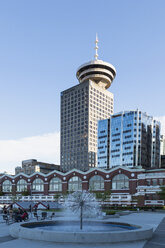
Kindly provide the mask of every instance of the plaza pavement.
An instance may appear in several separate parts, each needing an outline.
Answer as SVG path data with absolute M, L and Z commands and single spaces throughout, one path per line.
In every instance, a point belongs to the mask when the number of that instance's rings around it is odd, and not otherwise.
M 113 221 L 118 222 L 127 222 L 133 224 L 141 225 L 144 224 L 150 226 L 148 227 L 152 227 L 155 232 L 152 239 L 149 241 L 142 241 L 125 243 L 111 244 L 106 244 L 102 245 L 96 244 L 92 245 L 76 244 L 57 244 L 50 242 L 36 241 L 21 239 L 13 239 L 13 238 L 9 236 L 9 226 L 2 222 L 2 216 L 0 216 L 0 248 L 20 248 L 24 247 L 28 248 L 67 248 L 109 248 L 107 247 L 116 248 L 165 248 L 165 231 L 164 233 L 165 225 L 165 218 L 164 220 L 165 215 L 164 213 L 154 212 L 138 212 L 140 213 L 135 213 L 123 216 L 122 216 L 118 219 L 113 219 Z M 152 242 L 153 238 L 155 240 Z
M 147 241 L 145 245 L 144 244 L 144 248 L 160 248 L 165 247 L 165 217 L 164 217 L 160 224 L 159 224 L 152 237 L 151 240 Z

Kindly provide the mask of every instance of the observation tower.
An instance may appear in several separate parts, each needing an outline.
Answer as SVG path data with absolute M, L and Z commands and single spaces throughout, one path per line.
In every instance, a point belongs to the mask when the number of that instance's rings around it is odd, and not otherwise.
M 98 38 L 96 34 L 95 47 L 95 55 L 93 60 L 80 66 L 77 71 L 76 75 L 79 81 L 78 84 L 61 92 L 61 160 L 60 160 L 62 171 L 68 171 L 75 168 L 83 171 L 87 171 L 90 168 L 97 166 L 97 130 L 98 120 L 108 119 L 110 115 L 113 115 L 114 103 L 114 95 L 108 90 L 116 74 L 116 70 L 111 64 L 98 59 Z M 79 180 L 78 178 L 74 178 L 74 180 Z

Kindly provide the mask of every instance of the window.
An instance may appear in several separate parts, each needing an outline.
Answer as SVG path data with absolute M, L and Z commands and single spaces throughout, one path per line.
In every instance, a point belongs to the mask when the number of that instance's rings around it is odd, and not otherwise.
M 126 138 L 124 139 L 131 138 L 131 135 L 129 135 L 124 137 Z
M 44 191 L 44 185 L 43 180 L 42 180 L 38 178 L 34 180 L 32 184 L 32 190 L 35 191 L 41 191 L 39 192 Z
M 18 181 L 17 184 L 17 192 L 20 192 L 27 191 L 27 182 L 23 179 L 22 179 Z
M 163 179 L 159 179 L 159 185 L 163 185 Z
M 115 133 L 117 134 L 113 134 L 112 137 L 117 136 L 121 135 L 119 134 L 121 133 Z
M 54 178 L 50 180 L 49 189 L 51 191 L 62 191 L 62 182 L 60 178 L 56 177 L 57 178 Z
M 123 131 L 123 133 L 128 133 L 132 131 L 130 130 L 127 130 Z
M 104 181 L 103 177 L 99 176 L 100 175 L 96 175 L 92 177 L 91 177 L 89 181 L 89 189 L 93 191 L 98 190 L 104 190 Z
M 114 177 L 112 180 L 112 189 L 116 190 L 125 189 L 129 189 L 129 179 L 126 175 L 122 174 L 119 174 L 115 176 Z
M 12 184 L 9 180 L 5 180 L 2 184 L 2 192 L 12 192 Z
M 78 176 L 73 176 L 75 177 L 70 178 L 68 184 L 68 191 L 78 191 L 82 190 L 82 182 L 81 178 L 77 177 Z
M 157 186 L 157 179 L 152 179 L 152 184 L 153 186 Z
M 149 186 L 151 185 L 151 180 L 149 179 L 148 178 L 146 182 L 148 187 Z

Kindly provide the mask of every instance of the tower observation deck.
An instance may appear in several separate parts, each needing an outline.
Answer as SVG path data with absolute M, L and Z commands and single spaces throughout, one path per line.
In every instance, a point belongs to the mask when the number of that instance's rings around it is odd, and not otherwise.
M 114 67 L 114 66 L 109 63 L 105 62 L 101 60 L 98 60 L 98 56 L 97 52 L 98 48 L 98 39 L 96 34 L 96 39 L 95 43 L 96 43 L 95 49 L 96 51 L 95 55 L 95 59 L 91 61 L 80 66 L 77 71 L 76 76 L 80 83 L 82 83 L 85 81 L 90 79 L 101 87 L 105 89 L 108 89 L 111 85 L 112 82 L 116 75 L 116 71 Z

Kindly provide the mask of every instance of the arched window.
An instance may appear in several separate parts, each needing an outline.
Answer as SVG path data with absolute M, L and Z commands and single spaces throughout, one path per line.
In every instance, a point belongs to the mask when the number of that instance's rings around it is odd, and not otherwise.
M 20 179 L 17 183 L 17 192 L 20 192 L 27 191 L 27 183 L 24 179 Z
M 32 184 L 32 191 L 41 191 L 39 192 L 44 191 L 44 184 L 43 180 L 42 180 L 38 178 L 34 180 Z
M 129 179 L 126 175 L 122 174 L 117 174 L 119 175 L 114 176 L 112 180 L 112 189 L 118 190 L 123 189 L 129 189 Z
M 103 177 L 99 176 L 100 175 L 96 175 L 92 177 L 91 177 L 89 181 L 89 189 L 93 191 L 98 190 L 104 190 L 104 181 Z
M 12 185 L 11 181 L 7 180 L 5 180 L 2 184 L 2 192 L 12 192 Z
M 49 184 L 49 190 L 52 191 L 62 191 L 62 182 L 60 178 L 57 177 L 52 179 L 51 180 Z
M 82 182 L 81 178 L 77 177 L 78 176 L 73 176 L 75 177 L 70 178 L 68 182 L 68 191 L 77 191 L 82 190 Z

